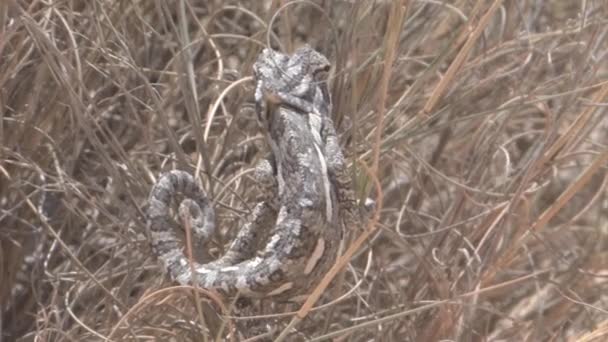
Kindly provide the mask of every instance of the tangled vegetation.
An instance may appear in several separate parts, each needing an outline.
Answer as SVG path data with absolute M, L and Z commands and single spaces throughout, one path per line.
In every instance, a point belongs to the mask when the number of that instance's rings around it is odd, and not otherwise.
M 4 0 L 0 6 L 0 341 L 242 340 L 429 341 L 599 341 L 608 339 L 608 269 L 608 119 L 608 8 L 603 0 L 396 0 L 392 1 L 94 0 Z M 144 214 L 149 188 L 162 170 L 181 169 L 197 175 L 215 202 L 220 229 L 209 248 L 194 248 L 197 259 L 216 259 L 247 217 L 258 190 L 249 171 L 268 150 L 257 125 L 252 102 L 251 65 L 264 45 L 290 52 L 306 42 L 330 57 L 334 115 L 359 197 L 377 199 L 376 214 L 360 227 L 350 227 L 330 286 L 317 288 L 305 306 L 267 301 L 233 302 L 211 291 L 172 285 L 151 253 Z

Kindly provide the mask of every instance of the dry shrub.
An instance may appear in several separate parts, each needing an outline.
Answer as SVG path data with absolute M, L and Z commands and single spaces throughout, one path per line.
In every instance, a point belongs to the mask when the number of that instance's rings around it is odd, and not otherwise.
M 289 340 L 415 341 L 556 340 L 592 341 L 606 339 L 607 200 L 606 195 L 608 148 L 606 132 L 608 8 L 603 1 L 480 1 L 193 1 L 17 1 L 0 2 L 0 276 L 1 336 L 6 340 L 82 341 L 87 340 L 216 340 L 287 335 Z M 267 42 L 287 52 L 306 42 L 326 53 L 335 64 L 332 76 L 335 116 L 359 196 L 379 196 L 379 218 L 367 227 L 349 227 L 345 242 L 369 235 L 317 303 L 322 306 L 285 331 L 299 305 L 256 301 L 241 306 L 202 289 L 172 287 L 150 252 L 143 213 L 149 188 L 161 171 L 180 167 L 198 175 L 216 204 L 221 230 L 209 249 L 196 248 L 202 258 L 215 258 L 245 220 L 258 191 L 249 174 L 256 160 L 267 150 L 256 123 L 252 103 L 251 62 Z

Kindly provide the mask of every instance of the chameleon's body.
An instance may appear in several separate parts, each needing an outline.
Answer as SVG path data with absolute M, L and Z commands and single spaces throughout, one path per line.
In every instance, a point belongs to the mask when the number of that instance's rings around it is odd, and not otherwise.
M 214 230 L 214 215 L 204 191 L 197 185 L 192 176 L 182 171 L 172 171 L 163 175 L 152 189 L 149 202 L 148 219 L 154 250 L 175 280 L 182 284 L 196 283 L 199 287 L 218 289 L 227 294 L 254 297 L 277 297 L 292 299 L 309 291 L 334 262 L 342 236 L 343 221 L 349 221 L 355 204 L 342 154 L 330 116 L 331 102 L 325 83 L 320 83 L 320 72 L 328 70 L 329 64 L 323 55 L 306 46 L 289 56 L 267 49 L 262 52 L 254 65 L 256 84 L 255 100 L 259 120 L 272 152 L 273 160 L 262 162 L 258 167 L 259 181 L 269 183 L 268 188 L 274 195 L 257 204 L 249 220 L 241 229 L 226 253 L 219 259 L 211 263 L 190 265 L 182 250 L 181 242 L 170 230 L 169 208 L 172 198 L 179 192 L 189 199 L 181 203 L 180 213 L 191 222 L 195 236 L 206 241 Z

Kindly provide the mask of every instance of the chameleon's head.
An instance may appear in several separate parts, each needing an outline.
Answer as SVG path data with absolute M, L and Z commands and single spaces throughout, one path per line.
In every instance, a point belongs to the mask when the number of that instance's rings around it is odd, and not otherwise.
M 331 109 L 331 103 L 327 86 L 327 73 L 330 68 L 330 63 L 326 57 L 309 46 L 305 45 L 296 50 L 292 55 L 287 55 L 269 48 L 263 50 L 253 65 L 253 71 L 256 84 L 255 94 L 256 110 L 262 126 L 267 127 L 271 120 L 271 116 L 277 106 L 290 107 L 304 113 L 310 112 L 329 113 Z
M 299 64 L 307 66 L 308 70 L 307 71 L 312 74 L 314 80 L 318 82 L 326 81 L 327 75 L 331 67 L 329 60 L 325 56 L 306 44 L 296 50 L 291 58 L 291 63 L 295 62 Z
M 291 87 L 307 78 L 319 82 L 325 81 L 331 65 L 328 59 L 309 45 L 306 44 L 295 50 L 291 56 L 268 48 L 264 49 L 258 57 L 253 66 L 254 77 L 257 83 L 261 82 L 266 83 L 265 88 L 276 88 Z
M 331 65 L 328 59 L 322 54 L 306 44 L 296 50 L 290 60 L 290 64 L 295 62 L 302 65 L 304 69 L 302 73 L 310 75 L 311 89 L 316 89 L 320 90 L 306 91 L 313 97 L 312 101 L 319 111 L 323 113 L 327 113 L 331 112 L 331 99 L 329 93 L 328 82 L 328 77 Z

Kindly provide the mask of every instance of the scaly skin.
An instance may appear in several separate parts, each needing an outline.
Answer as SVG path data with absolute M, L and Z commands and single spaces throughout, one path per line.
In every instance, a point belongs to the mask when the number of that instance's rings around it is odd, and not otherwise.
M 276 297 L 291 299 L 310 290 L 334 263 L 342 234 L 342 224 L 339 218 L 343 211 L 338 203 L 350 203 L 344 200 L 351 192 L 343 158 L 329 114 L 331 103 L 324 85 L 316 83 L 317 71 L 327 69 L 327 60 L 315 51 L 305 46 L 290 57 L 268 50 L 263 52 L 254 66 L 257 84 L 255 97 L 260 121 L 273 155 L 273 162 L 266 161 L 258 168 L 261 178 L 271 178 L 270 190 L 275 192 L 278 205 L 264 201 L 257 204 L 250 219 L 241 229 L 225 255 L 212 263 L 191 265 L 183 253 L 180 242 L 170 230 L 169 205 L 177 192 L 192 200 L 182 202 L 179 213 L 190 218 L 195 236 L 205 241 L 214 231 L 214 215 L 206 195 L 189 174 L 176 170 L 162 175 L 151 191 L 147 215 L 154 251 L 164 263 L 172 278 L 182 284 L 196 283 L 198 287 L 217 289 L 231 296 L 238 294 L 250 297 Z

